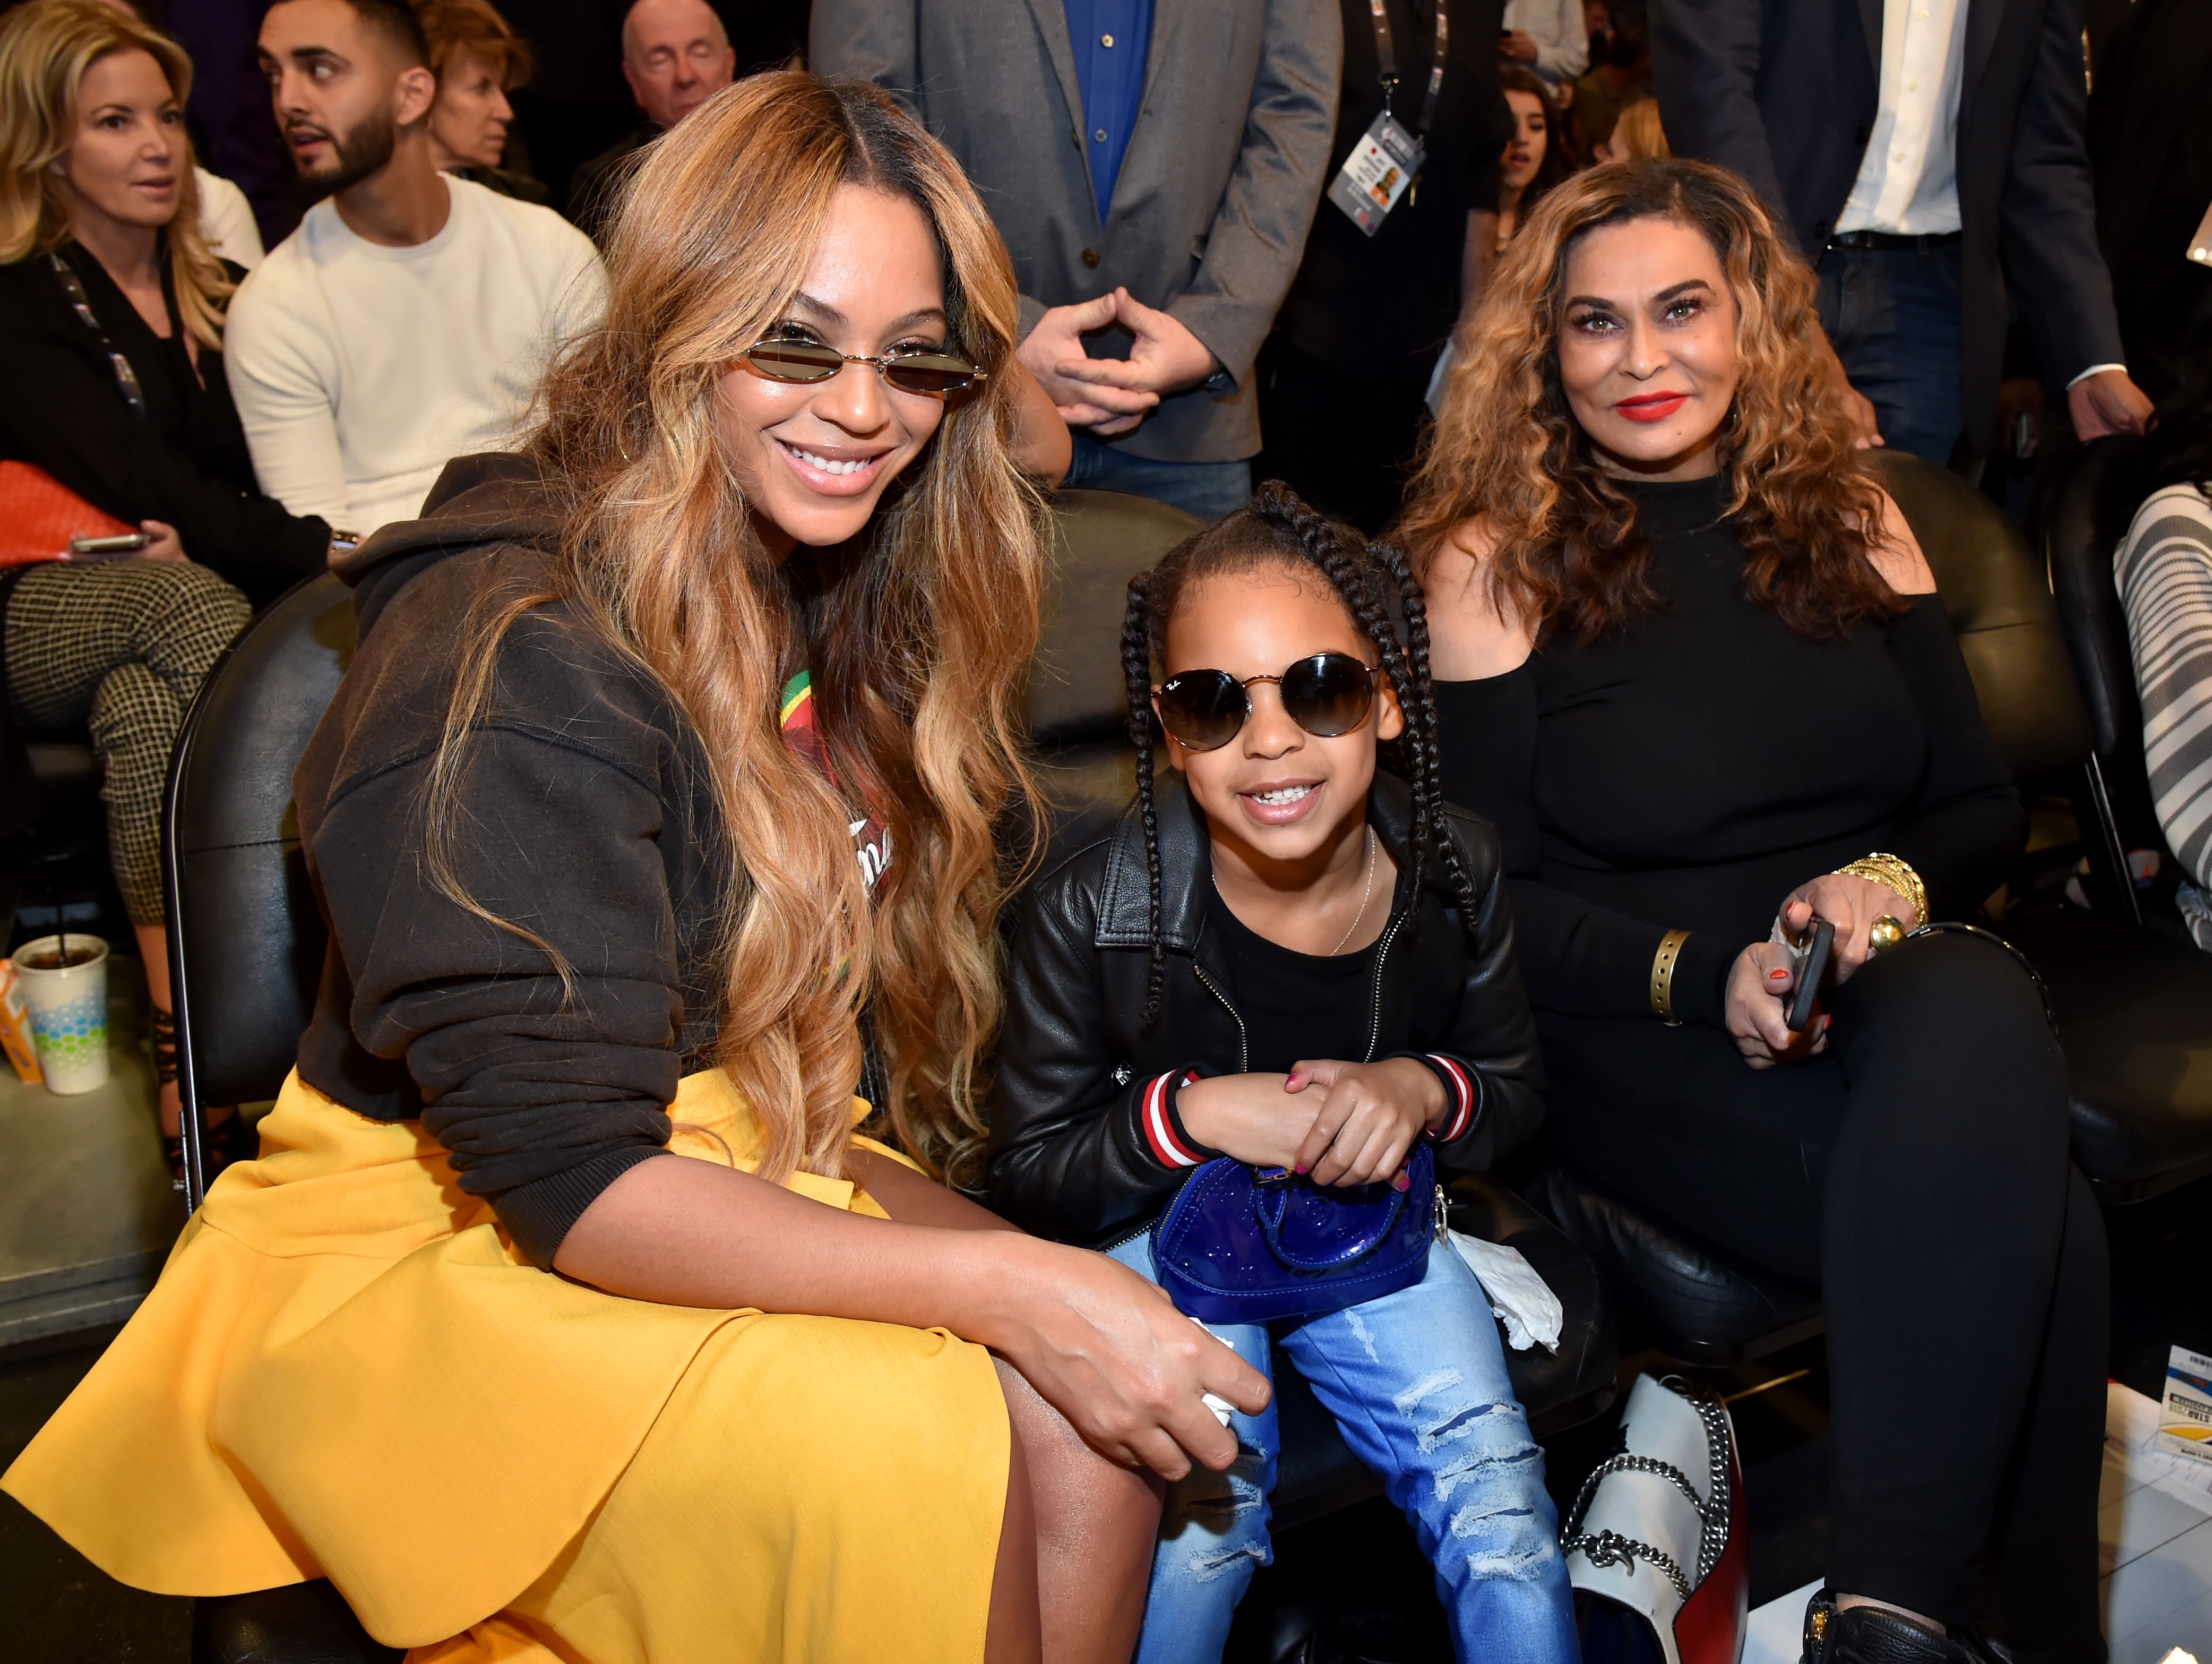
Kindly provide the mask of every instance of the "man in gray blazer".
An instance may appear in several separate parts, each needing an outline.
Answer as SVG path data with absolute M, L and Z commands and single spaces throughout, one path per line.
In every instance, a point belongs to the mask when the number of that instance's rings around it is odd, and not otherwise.
M 1022 358 L 1077 432 L 1069 483 L 1148 494 L 1212 520 L 1243 504 L 1260 441 L 1253 363 L 1297 267 L 1324 181 L 1343 54 L 1336 0 L 815 0 L 810 56 L 818 73 L 871 79 L 902 98 L 965 166 L 1008 244 L 1021 290 Z

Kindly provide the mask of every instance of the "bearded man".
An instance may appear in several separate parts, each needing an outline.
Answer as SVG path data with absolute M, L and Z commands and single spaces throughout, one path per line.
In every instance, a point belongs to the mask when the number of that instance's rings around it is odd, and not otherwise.
M 396 0 L 276 0 L 261 27 L 258 52 L 296 180 L 321 200 L 243 283 L 229 307 L 225 366 L 262 488 L 289 509 L 362 536 L 389 521 L 411 518 L 448 459 L 501 446 L 514 433 L 550 357 L 568 338 L 597 322 L 605 308 L 605 277 L 591 241 L 554 213 L 435 170 L 427 120 L 438 88 L 415 14 Z

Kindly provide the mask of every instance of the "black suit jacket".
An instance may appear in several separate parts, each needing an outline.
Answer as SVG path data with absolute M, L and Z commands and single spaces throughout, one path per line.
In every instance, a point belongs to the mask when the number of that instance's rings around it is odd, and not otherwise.
M 2212 269 L 2185 257 L 2212 194 L 2212 18 L 2203 0 L 2136 0 L 2095 60 L 2096 79 L 2088 113 L 2088 147 L 2098 180 L 2098 226 L 2134 378 L 2149 397 L 2163 402 L 2178 391 L 2187 373 L 2187 350 L 2203 320 L 2212 319 Z
M 2082 0 L 1968 0 L 1955 158 L 1961 227 L 1963 374 L 1968 437 L 1979 452 L 1992 448 L 2006 326 L 2008 275 L 2047 377 L 2061 387 L 2090 365 L 2124 360 L 2109 280 L 2097 246 L 2092 185 L 2083 136 L 2086 86 L 2081 52 Z M 1650 11 L 1655 79 L 1664 126 L 1675 154 L 1719 162 L 1743 174 L 1810 257 L 1817 259 L 1854 184 L 1876 112 L 1883 0 L 1654 0 Z

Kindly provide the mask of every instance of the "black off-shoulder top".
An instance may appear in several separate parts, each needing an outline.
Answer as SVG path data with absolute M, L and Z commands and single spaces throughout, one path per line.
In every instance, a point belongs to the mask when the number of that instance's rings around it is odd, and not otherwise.
M 1973 687 L 1937 596 L 1919 596 L 1895 619 L 1857 625 L 1842 640 L 1814 640 L 1796 633 L 1743 590 L 1743 548 L 1723 513 L 1723 482 L 1717 478 L 1635 486 L 1638 519 L 1652 545 L 1651 576 L 1662 604 L 1591 644 L 1555 637 L 1504 675 L 1436 685 L 1446 795 L 1493 821 L 1504 842 L 1525 978 L 1537 1009 L 1585 1015 L 1648 1015 L 1650 967 L 1666 930 L 1691 930 L 1674 983 L 1677 1015 L 1718 1024 L 1728 968 L 1746 944 L 1765 937 L 1784 897 L 1797 885 L 1876 849 L 1899 855 L 1923 876 L 1936 917 L 1969 913 L 1996 886 L 2025 841 L 2026 814 L 1981 718 Z

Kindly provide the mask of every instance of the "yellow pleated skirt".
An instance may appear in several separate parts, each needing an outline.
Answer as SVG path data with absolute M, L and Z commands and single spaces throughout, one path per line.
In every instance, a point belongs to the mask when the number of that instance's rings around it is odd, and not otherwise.
M 462 1193 L 441 1147 L 415 1123 L 374 1123 L 337 1105 L 293 1076 L 262 1125 L 260 1158 L 223 1173 L 185 1229 L 152 1294 L 81 1385 L 5 1474 L 0 1484 L 113 1577 L 165 1594 L 222 1595 L 329 1576 L 374 1637 L 422 1664 L 698 1664 L 698 1661 L 972 1661 L 981 1657 L 1008 1471 L 1008 1420 L 988 1353 L 945 1332 L 830 1319 L 670 1307 L 604 1295 L 532 1267 L 513 1249 L 485 1202 Z M 671 1111 L 678 1154 L 750 1167 L 760 1143 L 745 1104 L 719 1072 L 687 1077 Z M 853 1185 L 800 1174 L 791 1186 L 827 1205 L 884 1216 Z

